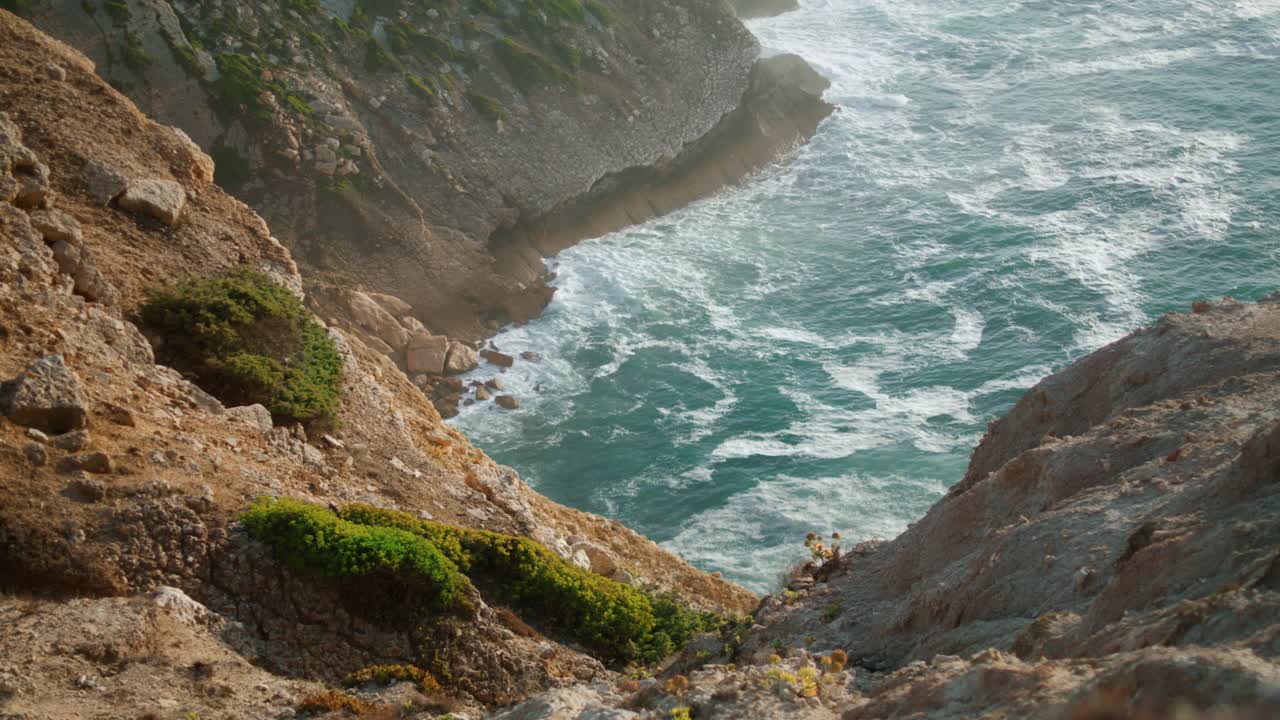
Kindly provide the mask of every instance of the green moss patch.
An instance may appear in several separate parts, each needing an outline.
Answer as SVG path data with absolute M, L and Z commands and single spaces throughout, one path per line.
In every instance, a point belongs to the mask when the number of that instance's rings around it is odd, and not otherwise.
M 346 521 L 325 508 L 290 499 L 264 499 L 259 500 L 240 519 L 253 537 L 272 546 L 280 558 L 299 572 L 337 579 L 357 580 L 390 575 L 412 591 L 402 594 L 424 610 L 467 613 L 473 608 L 466 594 L 468 583 L 455 564 L 424 538 L 398 528 L 369 526 Z
M 193 376 L 197 384 L 229 405 L 261 403 L 269 409 L 277 422 L 332 421 L 340 400 L 342 362 L 332 338 L 311 317 L 297 297 L 262 273 L 241 266 L 217 278 L 192 281 L 150 292 L 141 310 L 142 321 L 164 339 L 158 353 L 163 361 Z
M 357 580 L 390 573 L 403 584 L 399 597 L 427 599 L 423 608 L 441 611 L 468 609 L 465 589 L 473 583 L 529 616 L 575 638 L 606 661 L 620 663 L 654 663 L 670 655 L 699 633 L 726 628 L 726 620 L 713 613 L 689 610 L 669 596 L 656 596 L 577 567 L 530 539 L 424 521 L 406 513 L 357 504 L 334 511 L 295 500 L 260 499 L 241 519 L 252 536 L 272 546 L 280 557 L 297 570 L 330 578 Z M 352 676 L 357 684 L 395 672 Z
M 575 566 L 531 539 L 433 523 L 404 513 L 362 505 L 350 505 L 341 511 L 342 518 L 359 524 L 400 529 L 430 541 L 464 573 L 507 603 L 532 617 L 570 634 L 608 661 L 652 663 L 665 658 L 688 642 L 694 635 L 722 627 L 723 619 L 712 613 L 687 610 L 670 596 L 658 597 Z

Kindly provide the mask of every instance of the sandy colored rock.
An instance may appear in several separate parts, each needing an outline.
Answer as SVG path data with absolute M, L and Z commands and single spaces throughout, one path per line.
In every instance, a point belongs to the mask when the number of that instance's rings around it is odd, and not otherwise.
M 87 404 L 78 380 L 59 354 L 43 358 L 32 365 L 16 378 L 0 386 L 0 409 L 12 422 L 54 434 L 60 434 L 83 427 L 87 421 Z
M 440 375 L 444 373 L 449 344 L 448 337 L 419 333 L 409 340 L 406 349 L 406 367 L 411 374 L 424 373 L 434 375 Z
M 122 209 L 152 217 L 170 226 L 176 224 L 186 203 L 186 193 L 180 184 L 171 180 L 149 178 L 129 181 L 124 193 L 117 198 L 117 202 Z
M 95 159 L 90 159 L 85 164 L 82 171 L 82 177 L 86 191 L 96 204 L 103 206 L 108 205 L 125 192 L 129 182 L 122 173 L 105 163 Z
M 32 224 L 42 235 L 47 243 L 67 242 L 73 245 L 81 245 L 83 234 L 79 221 L 73 216 L 61 210 L 51 209 L 34 211 L 30 214 Z
M 448 353 L 445 365 L 445 373 L 449 375 L 456 375 L 468 372 L 476 368 L 479 363 L 479 355 L 475 349 L 463 343 L 456 341 L 450 341 L 448 347 Z

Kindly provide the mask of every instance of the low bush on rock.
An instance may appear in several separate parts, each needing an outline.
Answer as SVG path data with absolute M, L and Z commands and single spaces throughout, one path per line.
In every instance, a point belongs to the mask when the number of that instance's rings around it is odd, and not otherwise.
M 331 337 L 309 314 L 295 295 L 260 272 L 242 266 L 218 278 L 188 282 L 151 292 L 140 312 L 144 323 L 164 339 L 158 353 L 163 361 L 194 377 L 197 384 L 229 405 L 263 404 L 277 422 L 332 421 L 340 400 L 342 360 Z
M 269 544 L 296 569 L 329 577 L 350 578 L 386 571 L 433 589 L 435 609 L 449 609 L 466 600 L 465 586 L 473 582 L 524 613 L 571 635 L 608 662 L 653 663 L 677 651 L 696 634 L 721 628 L 726 621 L 713 613 L 687 609 L 670 596 L 657 596 L 577 567 L 531 539 L 434 523 L 405 513 L 362 505 L 350 505 L 337 512 L 291 499 L 261 499 L 242 517 L 246 528 L 256 538 Z
M 392 527 L 374 527 L 346 521 L 325 508 L 290 499 L 275 500 L 264 498 L 256 502 L 240 519 L 253 537 L 272 546 L 283 560 L 297 571 L 337 579 L 361 579 L 388 574 L 412 591 L 404 594 L 425 610 L 467 613 L 473 608 L 467 595 L 468 582 L 457 566 L 430 542 L 420 536 Z
M 724 620 L 712 613 L 687 610 L 670 596 L 656 596 L 577 567 L 531 539 L 445 525 L 423 520 L 405 513 L 362 505 L 350 505 L 340 511 L 343 518 L 359 524 L 400 529 L 429 540 L 475 582 L 492 590 L 510 604 L 540 620 L 574 634 L 578 640 L 611 661 L 655 662 L 678 650 L 696 634 L 719 628 Z

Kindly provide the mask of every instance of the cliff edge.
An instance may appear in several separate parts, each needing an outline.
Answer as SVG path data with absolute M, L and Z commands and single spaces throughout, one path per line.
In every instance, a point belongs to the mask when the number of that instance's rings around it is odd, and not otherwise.
M 928 513 L 893 541 L 869 541 L 833 554 L 830 540 L 791 575 L 784 591 L 763 599 L 751 630 L 732 653 L 695 640 L 674 678 L 591 691 L 581 687 L 557 691 L 501 718 L 585 717 L 591 709 L 624 707 L 636 717 L 657 718 L 687 706 L 695 717 L 924 718 L 1023 717 L 1064 718 L 1265 718 L 1280 713 L 1280 341 L 1280 295 L 1253 305 L 1233 301 L 1197 302 L 1188 314 L 1172 314 L 1038 382 L 1006 416 L 994 422 L 974 452 L 968 472 Z

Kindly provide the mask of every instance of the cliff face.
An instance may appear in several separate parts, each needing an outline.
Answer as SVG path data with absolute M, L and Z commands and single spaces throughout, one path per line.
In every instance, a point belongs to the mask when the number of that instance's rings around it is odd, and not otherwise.
M 8 716 L 61 718 L 77 714 L 260 717 L 296 708 L 297 697 L 364 665 L 410 661 L 449 669 L 450 703 L 460 708 L 513 702 L 541 689 L 609 675 L 600 661 L 524 627 L 512 614 L 479 601 L 475 618 L 388 627 L 357 612 L 352 590 L 294 574 L 234 524 L 255 496 L 297 497 L 326 506 L 358 501 L 456 525 L 534 538 L 561 556 L 640 589 L 674 592 L 686 602 L 721 612 L 744 612 L 755 604 L 751 593 L 696 570 L 618 524 L 556 505 L 539 496 L 442 422 L 436 410 L 388 358 L 333 327 L 343 364 L 343 398 L 334 429 L 309 436 L 299 428 L 274 427 L 262 406 L 229 408 L 154 359 L 152 346 L 132 321 L 146 289 L 182 277 L 206 277 L 238 265 L 251 265 L 301 294 L 303 284 L 289 253 L 257 214 L 212 183 L 213 162 L 181 132 L 149 120 L 97 76 L 87 58 L 0 10 L 0 292 L 0 556 L 0 712 Z
M 666 211 L 735 180 L 806 138 L 830 108 L 819 100 L 822 88 L 762 66 L 754 70 L 759 46 L 723 3 L 685 0 L 627 3 L 609 0 L 446 2 L 353 1 L 241 3 L 123 0 L 110 3 L 30 3 L 32 20 L 42 29 L 85 51 L 107 78 L 153 116 L 183 129 L 220 161 L 220 181 L 261 213 L 299 261 L 309 282 L 356 286 L 399 297 L 432 332 L 467 340 L 479 339 L 500 324 L 533 316 L 549 301 L 541 255 L 589 235 Z
M 582 708 L 626 705 L 659 717 L 680 703 L 692 705 L 698 717 L 966 718 L 971 717 L 1274 717 L 1280 706 L 1280 295 L 1256 304 L 1197 302 L 1189 314 L 1171 315 L 1041 381 L 989 431 L 975 450 L 967 475 L 921 519 L 892 542 L 868 542 L 797 570 L 784 594 L 764 598 L 749 635 L 732 656 L 714 655 L 710 664 L 691 673 L 683 697 L 663 688 L 616 687 L 604 693 L 563 690 L 541 700 L 561 708 L 562 716 L 518 710 L 507 717 L 571 717 Z

